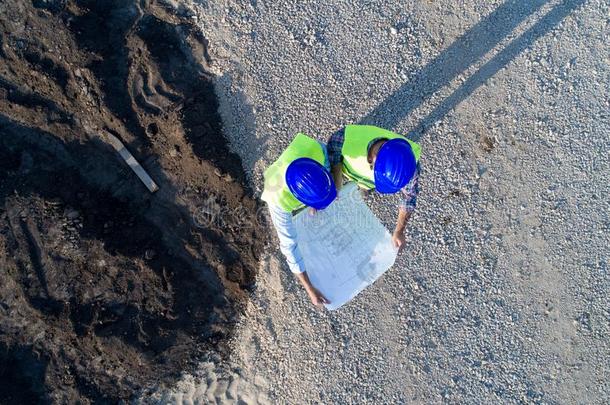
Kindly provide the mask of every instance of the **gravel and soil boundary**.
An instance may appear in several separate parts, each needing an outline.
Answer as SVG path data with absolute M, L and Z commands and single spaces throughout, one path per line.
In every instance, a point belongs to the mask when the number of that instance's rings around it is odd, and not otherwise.
M 78 0 L 70 1 L 3 1 L 0 7 L 0 403 L 52 402 L 57 403 L 114 402 L 131 398 L 144 388 L 169 382 L 213 353 L 221 359 L 228 355 L 227 340 L 253 286 L 265 235 L 255 218 L 258 207 L 245 183 L 239 157 L 230 152 L 223 137 L 216 96 L 208 67 L 207 40 L 191 21 L 154 2 Z M 108 142 L 107 133 L 120 139 L 161 188 L 151 195 Z M 235 214 L 215 220 L 219 211 Z

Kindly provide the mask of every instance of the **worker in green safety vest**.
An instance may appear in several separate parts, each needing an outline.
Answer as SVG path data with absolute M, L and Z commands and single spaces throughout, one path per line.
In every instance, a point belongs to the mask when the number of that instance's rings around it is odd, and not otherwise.
M 415 208 L 418 190 L 419 164 L 421 149 L 420 145 L 394 132 L 374 126 L 366 125 L 348 125 L 332 135 L 327 144 L 331 170 L 335 184 L 339 190 L 342 184 L 343 176 L 355 182 L 364 190 L 370 190 L 374 189 L 383 194 L 402 193 L 402 200 L 399 206 L 397 223 L 392 238 L 394 246 L 400 249 L 405 246 L 405 238 L 404 233 L 407 223 Z
M 337 195 L 336 187 L 330 172 L 330 167 L 325 145 L 299 132 L 287 148 L 271 166 L 267 168 L 264 174 L 264 189 L 261 197 L 268 205 L 271 214 L 271 218 L 278 235 L 281 250 L 287 261 L 290 269 L 296 276 L 305 289 L 314 305 L 319 306 L 330 303 L 309 280 L 297 242 L 296 230 L 292 218 L 293 213 L 309 206 L 313 211 L 324 209 L 334 201 Z

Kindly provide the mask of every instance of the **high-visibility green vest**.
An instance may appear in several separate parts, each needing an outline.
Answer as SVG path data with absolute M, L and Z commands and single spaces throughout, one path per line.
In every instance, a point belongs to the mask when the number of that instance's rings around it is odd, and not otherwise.
M 281 207 L 285 212 L 290 212 L 304 207 L 305 205 L 295 198 L 289 189 L 285 181 L 285 176 L 288 166 L 295 160 L 299 158 L 310 158 L 323 165 L 325 164 L 325 155 L 321 144 L 315 140 L 300 132 L 280 156 L 264 173 L 264 189 L 261 198 L 265 202 Z
M 421 150 L 420 145 L 407 139 L 403 136 L 388 130 L 374 126 L 364 125 L 349 125 L 345 127 L 344 138 L 344 142 L 342 147 L 343 167 L 343 173 L 351 180 L 355 181 L 359 186 L 368 189 L 375 189 L 373 169 L 368 161 L 368 144 L 375 139 L 380 138 L 390 139 L 401 138 L 408 141 L 415 156 L 416 161 L 419 161 Z

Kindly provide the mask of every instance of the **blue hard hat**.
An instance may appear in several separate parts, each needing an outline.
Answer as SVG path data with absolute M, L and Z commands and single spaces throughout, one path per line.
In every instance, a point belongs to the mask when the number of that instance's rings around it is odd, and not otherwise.
M 374 177 L 376 190 L 381 193 L 385 194 L 396 193 L 408 184 L 416 171 L 416 160 L 410 145 L 405 139 L 396 138 L 385 142 L 380 149 L 377 155 L 374 167 Z
M 333 202 L 337 195 L 335 186 L 332 178 L 328 170 L 315 160 L 308 158 L 299 158 L 290 163 L 285 174 L 286 183 L 290 191 L 299 201 L 308 206 L 318 209 L 324 209 Z

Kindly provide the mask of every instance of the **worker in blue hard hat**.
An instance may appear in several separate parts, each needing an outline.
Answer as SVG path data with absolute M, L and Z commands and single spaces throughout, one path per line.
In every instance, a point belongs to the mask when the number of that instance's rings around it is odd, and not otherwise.
M 331 204 L 337 196 L 337 191 L 332 177 L 330 173 L 330 167 L 325 145 L 303 134 L 297 134 L 295 138 L 280 156 L 264 173 L 264 189 L 261 199 L 267 202 L 271 214 L 271 218 L 278 235 L 281 250 L 287 261 L 290 269 L 296 276 L 305 289 L 314 305 L 319 306 L 330 303 L 310 281 L 296 239 L 296 230 L 292 218 L 293 213 L 308 206 L 313 210 L 322 210 Z
M 392 238 L 394 246 L 400 249 L 405 246 L 405 238 L 404 233 L 407 223 L 415 209 L 418 189 L 420 145 L 394 132 L 373 126 L 365 125 L 349 125 L 331 135 L 327 145 L 332 174 L 338 190 L 341 186 L 343 175 L 354 181 L 364 190 L 370 190 L 374 189 L 383 194 L 401 193 L 403 197 L 399 206 L 397 223 Z

